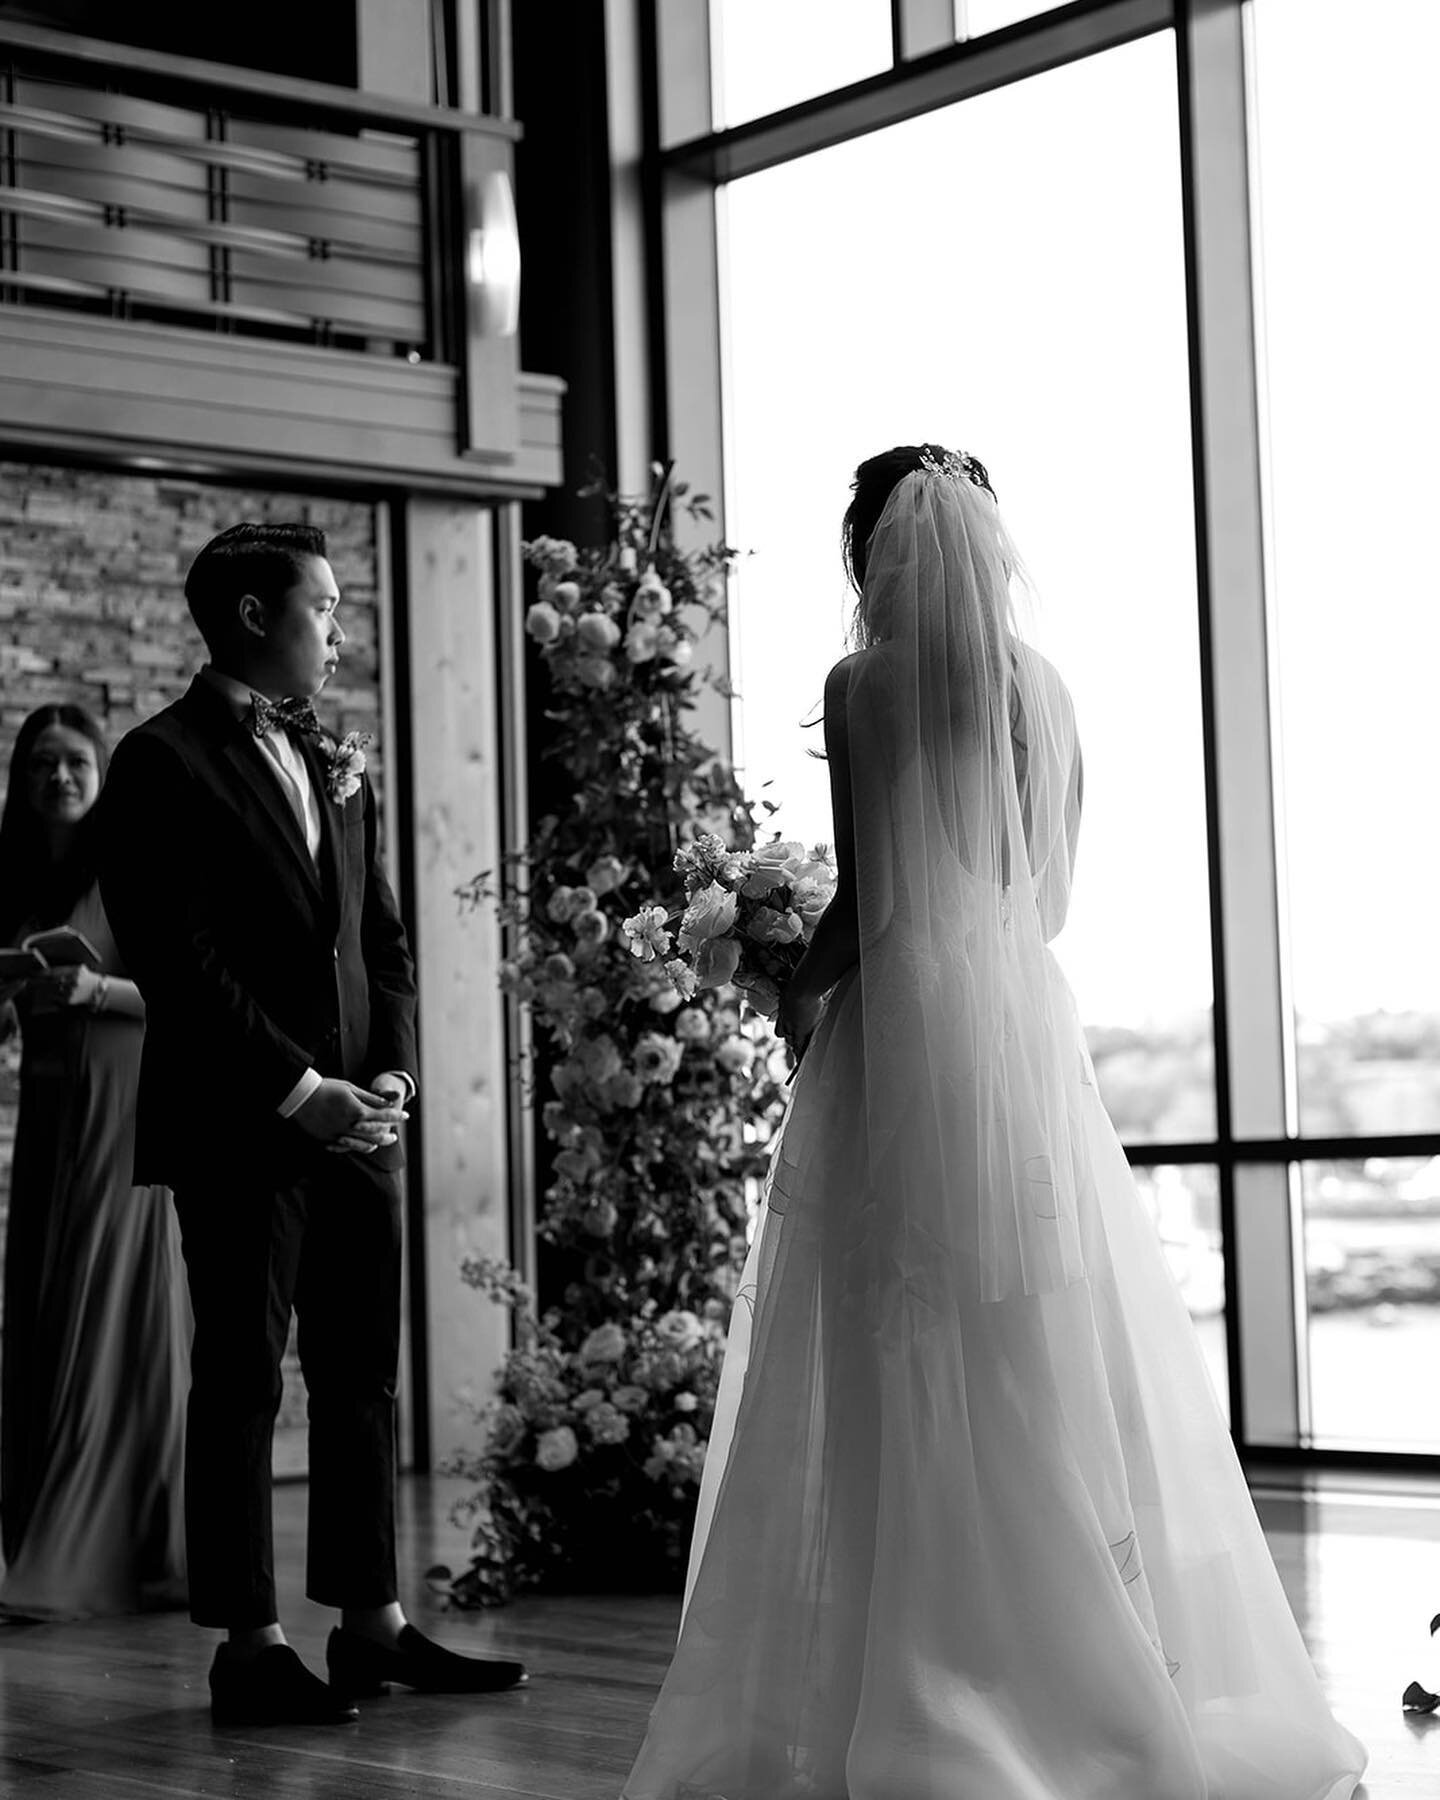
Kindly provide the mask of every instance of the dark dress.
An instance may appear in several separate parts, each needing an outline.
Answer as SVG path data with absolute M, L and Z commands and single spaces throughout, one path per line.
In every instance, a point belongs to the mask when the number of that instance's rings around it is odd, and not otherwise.
M 132 1187 L 135 1101 L 144 1025 L 139 1019 L 77 1007 L 35 1013 L 21 996 L 18 1004 L 22 1033 L 21 1086 L 4 1269 L 3 1390 L 0 1394 L 0 1513 L 6 1569 L 0 1588 L 0 1612 L 32 1618 L 73 1618 L 184 1603 L 185 1591 L 181 1479 L 189 1324 L 175 1216 L 165 1187 Z M 97 891 L 91 891 L 70 920 L 94 942 L 108 974 L 122 973 Z

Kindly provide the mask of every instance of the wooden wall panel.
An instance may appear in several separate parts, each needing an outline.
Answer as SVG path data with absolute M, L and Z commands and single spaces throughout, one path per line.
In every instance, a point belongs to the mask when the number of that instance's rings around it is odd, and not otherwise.
M 501 939 L 492 913 L 461 909 L 455 890 L 479 871 L 497 867 L 502 845 L 492 520 L 490 510 L 463 503 L 414 501 L 406 509 L 415 932 L 420 994 L 420 1132 L 431 1406 L 430 1443 L 437 1460 L 479 1438 L 472 1407 L 487 1396 L 491 1376 L 508 1342 L 508 1318 L 460 1282 L 460 1261 L 467 1252 L 509 1258 L 508 1091 L 502 999 L 497 984 Z
M 275 474 L 372 481 L 481 496 L 521 496 L 562 480 L 559 439 L 562 382 L 543 376 L 520 375 L 519 438 L 512 461 L 478 464 L 462 455 L 458 437 L 459 378 L 454 367 L 205 335 L 191 331 L 47 312 L 39 308 L 0 308 L 0 439 L 95 451 L 149 453 L 214 460 L 230 468 L 263 461 Z

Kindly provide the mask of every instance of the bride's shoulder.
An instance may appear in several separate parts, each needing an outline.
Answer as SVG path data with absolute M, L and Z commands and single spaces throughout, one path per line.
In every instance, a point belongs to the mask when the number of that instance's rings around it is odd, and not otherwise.
M 1031 645 L 1016 638 L 1012 644 L 1017 668 L 1029 676 L 1032 681 L 1053 693 L 1069 697 L 1067 686 L 1055 665 Z
M 825 679 L 825 687 L 827 692 L 837 689 L 842 691 L 847 688 L 854 674 L 873 653 L 863 649 L 849 653 L 840 659 L 831 667 Z
M 888 670 L 890 666 L 890 646 L 884 642 L 876 645 L 856 650 L 843 657 L 833 665 L 826 678 L 825 687 L 827 694 L 847 692 L 861 677 L 872 677 Z

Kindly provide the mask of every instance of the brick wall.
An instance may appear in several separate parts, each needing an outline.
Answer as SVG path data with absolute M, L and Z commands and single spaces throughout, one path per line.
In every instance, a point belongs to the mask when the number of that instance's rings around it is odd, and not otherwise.
M 365 730 L 377 735 L 368 760 L 377 782 L 382 774 L 375 508 L 365 503 L 140 475 L 0 462 L 0 786 L 6 778 L 15 732 L 28 713 L 50 701 L 79 701 L 101 718 L 112 744 L 128 729 L 182 692 L 205 654 L 183 600 L 183 577 L 197 550 L 215 533 L 240 520 L 301 519 L 324 528 L 344 603 L 342 617 L 348 641 L 340 670 L 321 702 L 322 717 L 334 730 Z M 0 1222 L 4 1214 L 15 1119 L 17 1045 L 0 1048 Z

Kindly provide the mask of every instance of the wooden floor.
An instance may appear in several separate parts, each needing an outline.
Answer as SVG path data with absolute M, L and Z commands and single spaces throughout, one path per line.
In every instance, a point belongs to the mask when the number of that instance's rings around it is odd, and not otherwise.
M 75 1625 L 0 1626 L 0 1797 L 9 1800 L 187 1800 L 193 1796 L 264 1797 L 268 1800 L 388 1800 L 401 1796 L 543 1800 L 615 1800 L 638 1742 L 673 1639 L 677 1605 L 670 1599 L 538 1599 L 482 1615 L 443 1612 L 422 1581 L 427 1566 L 460 1557 L 464 1543 L 445 1520 L 452 1487 L 410 1479 L 403 1493 L 402 1565 L 408 1572 L 406 1604 L 415 1620 L 457 1648 L 519 1654 L 533 1670 L 527 1689 L 476 1699 L 396 1695 L 366 1704 L 358 1726 L 320 1731 L 214 1731 L 208 1721 L 205 1667 L 213 1638 L 173 1615 Z M 1371 1747 L 1367 1800 L 1440 1795 L 1440 1720 L 1404 1718 L 1398 1697 L 1412 1678 L 1440 1692 L 1440 1653 L 1427 1640 L 1427 1620 L 1440 1606 L 1440 1492 L 1410 1489 L 1376 1497 L 1337 1491 L 1306 1501 L 1262 1492 L 1258 1498 L 1280 1569 L 1336 1710 Z M 331 1618 L 300 1597 L 304 1489 L 289 1485 L 277 1493 L 283 1605 L 292 1640 L 317 1670 Z

